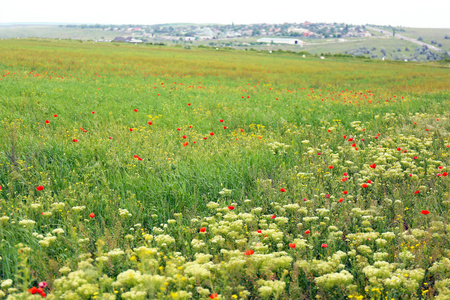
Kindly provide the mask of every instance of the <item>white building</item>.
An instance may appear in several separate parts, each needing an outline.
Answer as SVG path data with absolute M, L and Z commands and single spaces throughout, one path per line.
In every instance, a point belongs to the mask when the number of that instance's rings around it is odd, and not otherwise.
M 296 45 L 300 45 L 304 44 L 304 42 L 298 39 L 284 38 L 261 38 L 256 41 L 258 42 L 274 44 L 287 44 Z

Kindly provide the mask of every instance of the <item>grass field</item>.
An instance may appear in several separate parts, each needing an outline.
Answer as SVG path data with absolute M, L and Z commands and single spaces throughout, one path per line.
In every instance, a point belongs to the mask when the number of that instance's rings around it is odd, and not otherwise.
M 422 64 L 339 58 L 319 59 L 294 54 L 135 45 L 28 39 L 0 41 L 0 299 L 260 299 L 447 299 L 450 295 L 449 189 L 450 119 L 450 73 L 446 64 Z

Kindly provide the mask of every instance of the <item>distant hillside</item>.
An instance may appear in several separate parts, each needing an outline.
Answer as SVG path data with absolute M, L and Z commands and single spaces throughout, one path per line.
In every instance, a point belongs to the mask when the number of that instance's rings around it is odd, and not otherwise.
M 99 42 L 109 42 L 113 41 L 139 43 L 159 43 L 180 45 L 187 48 L 194 46 L 229 47 L 242 50 L 275 51 L 279 50 L 300 52 L 304 51 L 316 55 L 338 54 L 365 57 L 375 59 L 426 61 L 441 60 L 447 58 L 450 51 L 450 29 L 415 28 L 393 27 L 370 25 L 365 26 L 340 23 L 305 23 L 233 25 L 176 23 L 172 24 L 144 25 L 112 25 L 90 24 L 0 24 L 0 38 L 27 38 L 31 37 L 40 38 L 86 40 L 91 40 Z M 281 42 L 284 39 L 296 39 L 295 43 Z M 261 42 L 263 37 L 277 42 Z M 427 45 L 418 45 L 421 41 Z

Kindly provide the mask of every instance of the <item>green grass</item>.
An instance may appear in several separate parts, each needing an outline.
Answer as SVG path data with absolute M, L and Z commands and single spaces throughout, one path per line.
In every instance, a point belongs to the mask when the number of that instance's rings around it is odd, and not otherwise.
M 217 295 L 223 299 L 297 299 L 319 297 L 333 299 L 383 297 L 402 299 L 437 293 L 445 298 L 449 241 L 448 206 L 449 176 L 442 175 L 449 170 L 449 72 L 445 64 L 420 64 L 341 58 L 320 59 L 296 54 L 135 45 L 28 39 L 0 42 L 0 240 L 0 278 L 12 279 L 13 290 L 3 281 L 0 297 L 23 298 L 31 293 L 26 290 L 46 280 L 48 297 L 81 299 L 100 298 L 208 299 Z M 383 262 L 383 274 L 375 275 L 367 267 L 379 268 Z

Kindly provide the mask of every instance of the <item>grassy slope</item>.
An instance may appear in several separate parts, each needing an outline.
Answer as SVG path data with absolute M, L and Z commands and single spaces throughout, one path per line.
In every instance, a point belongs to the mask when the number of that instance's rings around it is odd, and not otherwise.
M 434 29 L 428 28 L 401 28 L 406 31 L 399 34 L 417 39 L 421 36 L 423 38 L 423 42 L 431 44 L 432 39 L 433 40 L 443 45 L 441 48 L 449 53 L 450 49 L 450 39 L 445 39 L 446 35 L 450 36 L 450 30 L 448 27 L 447 29 L 439 28 Z
M 57 26 L 24 26 L 22 27 L 0 27 L 0 38 L 8 39 L 11 38 L 28 38 L 32 37 L 43 38 L 65 39 L 84 40 L 94 40 L 102 38 L 107 39 L 113 39 L 117 36 L 121 36 L 121 34 L 109 31 L 104 31 L 89 29 L 67 28 L 61 28 Z

